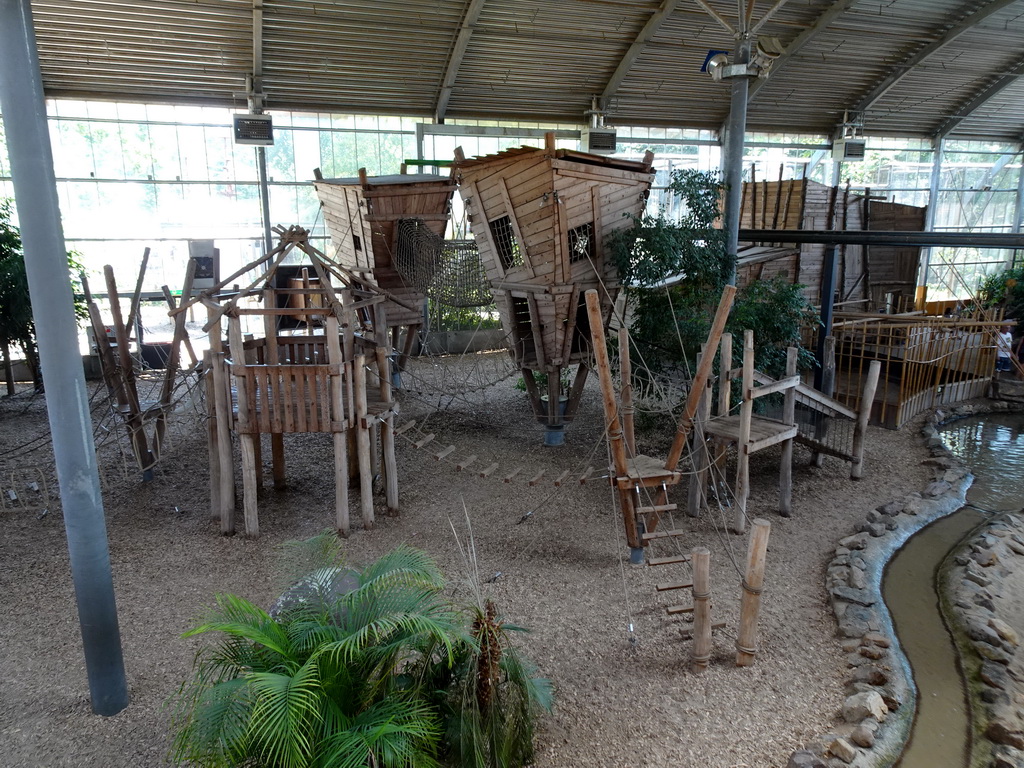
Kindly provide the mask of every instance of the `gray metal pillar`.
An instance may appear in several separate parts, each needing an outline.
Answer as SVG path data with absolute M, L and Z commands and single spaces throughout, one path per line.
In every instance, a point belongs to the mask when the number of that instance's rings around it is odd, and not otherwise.
M 828 243 L 824 245 L 823 260 L 823 272 L 821 280 L 821 308 L 820 315 L 822 328 L 819 332 L 816 348 L 816 356 L 818 364 L 815 374 L 815 389 L 822 390 L 825 365 L 825 356 L 826 338 L 832 334 L 836 281 L 838 248 L 835 243 Z
M 49 418 L 93 711 L 101 715 L 115 715 L 129 704 L 111 573 L 108 545 L 90 417 L 59 208 L 30 0 L 0 0 L 0 98 L 32 304 L 45 310 L 34 314 Z
M 1017 197 L 1016 197 L 1013 227 L 1012 231 L 1016 233 L 1020 233 L 1024 224 L 1024 142 L 1018 148 L 1018 155 L 1021 160 L 1018 175 Z M 1010 267 L 1013 268 L 1017 267 L 1020 255 L 1020 250 L 1014 250 L 1011 258 Z
M 264 255 L 269 254 L 274 248 L 270 211 L 269 189 L 265 146 L 256 146 L 258 180 L 261 202 L 262 220 L 264 231 Z
M 945 139 L 940 138 L 934 141 L 934 152 L 932 168 L 929 183 L 929 195 L 924 228 L 931 233 L 934 229 L 937 212 Z M 931 260 L 932 248 L 923 249 L 918 285 L 927 287 Z
M 724 219 L 724 225 L 726 232 L 726 253 L 735 260 L 738 249 L 738 234 L 741 216 L 743 163 L 747 106 L 749 86 L 749 76 L 736 76 L 731 79 L 731 107 L 726 129 L 726 142 L 723 167 L 723 178 L 726 188 Z M 751 47 L 750 40 L 741 40 L 737 45 L 733 65 L 749 64 Z M 729 282 L 734 285 L 736 281 L 736 269 L 734 264 Z

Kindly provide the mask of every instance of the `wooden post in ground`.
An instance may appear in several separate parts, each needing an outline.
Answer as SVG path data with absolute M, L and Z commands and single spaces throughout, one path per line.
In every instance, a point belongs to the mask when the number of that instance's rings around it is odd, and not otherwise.
M 605 417 L 608 425 L 608 438 L 616 477 L 625 477 L 628 472 L 628 465 L 625 444 L 619 416 L 611 374 L 598 292 L 594 288 L 586 291 L 585 295 L 597 370 L 601 387 Z M 632 487 L 617 489 L 626 532 L 628 545 L 634 549 L 640 549 L 642 545 L 636 523 Z
M 692 424 L 705 383 L 709 377 L 714 355 L 705 355 L 700 362 L 691 384 L 691 389 L 682 415 L 679 420 L 676 433 L 665 464 L 667 470 L 674 471 L 678 465 L 684 445 L 692 428 Z M 728 285 L 724 289 L 706 343 L 708 350 L 717 347 L 730 311 L 736 290 L 736 286 Z
M 739 631 L 736 643 L 737 652 L 736 661 L 737 666 L 748 666 L 752 664 L 757 651 L 757 627 L 763 588 L 766 554 L 771 523 L 758 517 L 753 521 L 749 541 L 745 575 L 742 584 Z
M 124 322 L 120 305 L 120 300 L 112 267 L 106 264 L 104 271 L 113 324 L 116 336 L 120 377 L 124 386 L 128 410 L 125 419 L 138 465 L 143 474 L 143 481 L 152 480 L 152 469 L 156 462 L 148 446 L 148 442 L 144 429 L 144 422 L 135 382 L 134 364 L 130 354 L 129 331 Z
M 634 421 L 633 393 L 631 375 L 631 364 L 629 342 L 629 334 L 625 327 L 619 329 L 618 334 L 620 361 L 620 399 L 622 406 L 622 415 L 624 438 L 629 455 L 636 456 Z
M 330 390 L 332 422 L 341 422 L 341 428 L 332 425 L 332 431 L 334 454 L 334 462 L 336 529 L 340 535 L 348 537 L 350 530 L 350 523 L 348 485 L 349 480 L 348 469 L 347 439 L 350 431 L 356 427 L 351 413 L 345 411 L 345 380 L 352 377 L 352 366 L 350 362 L 345 362 L 342 353 L 338 318 L 329 314 L 325 320 L 325 330 L 328 361 L 331 365 L 336 367 L 330 378 Z
M 719 360 L 718 401 L 718 416 L 728 416 L 731 409 L 732 358 L 733 338 L 731 333 L 726 332 L 721 334 Z M 726 443 L 721 441 L 715 441 L 713 461 L 716 468 L 720 471 L 724 466 L 727 449 Z
M 752 395 L 754 364 L 753 332 L 748 329 L 744 334 L 742 389 L 737 446 L 737 470 L 735 492 L 735 513 L 732 529 L 734 533 L 743 533 L 746 529 L 746 506 L 749 495 L 749 451 L 750 433 L 753 410 L 753 399 Z
M 691 562 L 693 570 L 693 584 L 692 588 L 693 606 L 693 644 L 691 654 L 691 670 L 696 673 L 706 670 L 710 659 L 712 646 L 712 630 L 710 610 L 710 550 L 705 547 L 697 547 L 691 551 Z
M 10 355 L 9 345 L 7 339 L 0 339 L 0 353 L 3 359 L 4 377 L 6 384 L 7 395 L 12 396 L 16 393 L 16 389 L 13 374 L 13 367 Z
M 286 486 L 286 466 L 285 462 L 283 433 L 273 430 L 270 437 L 271 444 L 273 483 L 275 490 L 283 490 Z M 264 321 L 265 349 L 264 347 L 265 364 L 277 366 L 280 362 L 280 358 L 277 337 L 278 316 L 266 312 L 263 317 Z M 273 412 L 279 412 L 284 405 L 281 399 L 281 388 L 277 384 L 278 378 L 276 374 L 272 379 L 272 388 L 274 403 L 268 403 L 265 407 L 271 408 Z M 276 294 L 274 290 L 269 288 L 264 291 L 264 308 L 276 308 Z
M 691 517 L 698 517 L 706 502 L 708 477 L 711 457 L 706 438 L 704 426 L 710 417 L 711 402 L 710 391 L 710 384 L 706 384 L 699 403 L 693 428 L 692 451 L 693 472 L 688 487 L 687 514 Z M 702 349 L 702 355 L 706 353 L 706 349 Z
M 877 359 L 870 363 L 868 374 L 862 394 L 860 407 L 854 433 L 852 450 L 855 458 L 851 465 L 851 479 L 860 479 L 863 475 L 863 462 L 865 435 L 879 378 L 881 363 Z
M 360 496 L 361 512 L 364 529 L 369 530 L 373 527 L 374 519 L 372 487 L 371 456 L 370 437 L 367 420 L 366 363 L 366 356 L 356 355 L 353 368 L 355 404 L 355 422 L 357 453 L 360 481 Z
M 208 444 L 208 457 L 210 477 L 211 509 L 211 518 L 220 519 L 220 479 L 219 436 L 218 430 L 216 408 L 216 391 L 212 373 L 212 356 L 210 350 L 205 350 L 203 357 L 203 366 L 207 408 Z
M 397 466 L 395 454 L 394 410 L 389 410 L 380 426 L 380 437 L 383 460 L 385 494 L 387 507 L 390 514 L 397 514 L 399 505 Z M 392 403 L 392 391 L 387 352 L 384 346 L 378 346 L 376 350 L 377 362 L 379 373 L 379 391 L 381 400 L 385 403 Z
M 834 335 L 829 335 L 824 339 L 821 384 L 821 392 L 830 397 L 834 396 L 836 367 L 835 358 L 835 345 L 836 341 Z M 829 421 L 827 417 L 822 416 L 815 429 L 815 439 L 823 442 L 828 433 Z M 812 456 L 812 462 L 814 466 L 819 467 L 823 466 L 824 460 L 824 454 L 816 451 Z
M 228 375 L 224 361 L 222 334 L 220 322 L 216 319 L 212 308 L 208 307 L 209 319 L 212 324 L 209 333 L 210 368 L 206 375 L 212 377 L 214 393 L 214 404 L 217 432 L 217 444 L 219 471 L 219 515 L 221 522 L 221 531 L 223 535 L 234 535 L 234 506 L 235 502 L 233 472 L 233 462 L 231 442 L 231 408 Z
M 250 418 L 248 381 L 244 371 L 245 364 L 244 345 L 242 336 L 240 318 L 232 312 L 228 317 L 229 331 L 229 347 L 236 386 L 237 410 L 237 431 L 239 435 L 243 489 L 243 503 L 245 530 L 246 536 L 259 537 L 258 505 L 258 486 L 255 445 Z
M 792 479 L 793 449 L 794 439 L 791 438 L 783 442 L 780 461 L 780 514 L 784 517 L 790 517 L 792 512 Z M 795 423 L 796 387 L 791 387 L 785 390 L 782 418 L 783 422 L 790 425 Z M 797 358 L 798 350 L 794 347 L 788 347 L 787 352 L 786 378 L 797 376 Z

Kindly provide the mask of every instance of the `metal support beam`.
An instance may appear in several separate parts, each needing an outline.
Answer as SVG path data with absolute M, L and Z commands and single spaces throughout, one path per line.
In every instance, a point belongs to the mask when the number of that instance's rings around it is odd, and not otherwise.
M 894 67 L 851 111 L 858 114 L 869 111 L 889 90 L 926 59 L 993 14 L 1014 3 L 1019 0 L 993 0 L 989 4 L 966 17 L 948 30 L 938 39 L 922 48 Z
M 726 252 L 733 260 L 734 264 L 728 284 L 735 285 L 736 279 L 735 261 L 738 249 L 738 234 L 741 214 L 742 194 L 742 180 L 747 104 L 748 100 L 749 76 L 739 76 L 731 79 L 731 106 L 726 131 L 726 141 L 724 157 L 723 177 L 726 189 L 725 194 L 724 225 L 726 232 Z M 740 40 L 737 44 L 733 65 L 744 65 L 749 63 L 751 47 L 750 40 Z
M 838 249 L 834 243 L 829 243 L 824 247 L 823 262 L 823 269 L 820 289 L 821 303 L 820 314 L 822 327 L 817 339 L 816 352 L 816 358 L 819 364 L 815 373 L 815 388 L 821 390 L 823 382 L 825 368 L 826 338 L 832 334 L 832 327 L 834 311 Z
M 0 101 L 23 244 L 30 295 L 33 307 L 49 420 L 93 711 L 108 717 L 126 708 L 128 699 L 106 531 L 88 401 L 80 352 L 64 241 L 30 0 L 0 0 Z
M 452 48 L 441 86 L 435 110 L 435 118 L 438 123 L 443 122 L 459 71 L 462 62 L 471 39 L 475 25 L 483 8 L 485 0 L 469 0 L 458 34 Z
M 887 231 L 800 230 L 781 230 L 739 229 L 739 240 L 746 242 L 760 242 L 794 244 L 811 243 L 821 243 L 839 245 L 970 247 L 1003 249 L 1024 248 L 1024 234 L 1013 233 L 971 232 Z
M 929 182 L 929 194 L 928 203 L 925 214 L 925 229 L 929 231 L 934 230 L 937 212 L 939 207 L 938 203 L 942 166 L 944 159 L 945 140 L 940 138 L 933 141 L 933 160 Z M 918 286 L 927 286 L 932 254 L 932 248 L 924 248 L 921 257 L 920 272 L 918 278 Z
M 641 54 L 646 46 L 657 33 L 664 22 L 675 10 L 681 0 L 665 0 L 662 4 L 650 17 L 633 42 L 609 79 L 601 95 L 601 99 L 607 99 L 616 93 L 636 60 Z
M 953 111 L 952 116 L 945 121 L 934 134 L 934 138 L 940 139 L 948 136 L 963 122 L 979 109 L 1005 89 L 1015 83 L 1024 73 L 1024 60 L 1021 60 L 1008 69 L 1006 73 L 997 79 L 977 95 Z
M 809 43 L 837 19 L 856 4 L 859 0 L 841 0 L 834 3 L 826 10 L 822 12 L 812 25 L 803 31 L 787 46 L 785 51 L 773 62 L 767 77 L 761 78 L 750 86 L 748 100 L 753 101 L 767 82 Z
M 1018 178 L 1017 193 L 1015 205 L 1013 232 L 1020 233 L 1024 224 L 1024 141 L 1018 145 L 1018 155 L 1021 159 L 1021 163 L 1018 170 Z M 1012 257 L 1010 267 L 1017 267 L 1021 253 L 1019 250 L 1015 250 Z

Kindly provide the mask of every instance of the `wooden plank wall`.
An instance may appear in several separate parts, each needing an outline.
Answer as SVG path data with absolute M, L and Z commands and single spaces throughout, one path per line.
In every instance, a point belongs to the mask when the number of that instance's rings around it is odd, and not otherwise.
M 896 293 L 912 298 L 916 290 L 920 265 L 921 249 L 916 247 L 891 247 L 873 246 L 868 249 L 868 270 L 871 277 L 871 303 L 876 307 L 883 307 L 886 293 Z M 876 200 L 870 200 L 868 226 L 869 230 L 892 231 L 924 231 L 927 208 Z

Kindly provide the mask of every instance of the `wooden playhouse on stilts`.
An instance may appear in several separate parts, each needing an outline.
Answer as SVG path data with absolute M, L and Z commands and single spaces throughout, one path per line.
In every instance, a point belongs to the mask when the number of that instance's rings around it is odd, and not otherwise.
M 369 177 L 362 168 L 357 178 L 324 179 L 316 168 L 314 185 L 321 203 L 332 244 L 331 258 L 350 272 L 355 280 L 370 279 L 384 296 L 388 327 L 392 333 L 392 345 L 401 351 L 398 364 L 401 369 L 412 350 L 425 315 L 425 285 L 431 282 L 450 214 L 452 196 L 456 187 L 451 178 L 424 174 L 403 174 Z M 399 339 L 402 329 L 406 331 L 403 339 Z
M 208 310 L 209 351 L 205 357 L 209 427 L 211 505 L 225 536 L 235 532 L 235 496 L 232 436 L 236 435 L 240 448 L 245 534 L 259 535 L 257 497 L 262 487 L 262 436 L 269 435 L 275 489 L 285 485 L 285 435 L 292 433 L 328 433 L 333 437 L 336 528 L 343 535 L 349 534 L 349 478 L 358 476 L 363 529 L 370 529 L 374 523 L 373 476 L 381 468 L 388 510 L 398 511 L 398 486 L 394 444 L 394 404 L 389 366 L 390 347 L 384 293 L 354 287 L 348 273 L 308 243 L 308 231 L 296 226 L 276 229 L 281 243 L 261 260 L 248 265 L 174 311 L 177 315 L 200 301 Z M 273 288 L 275 273 L 295 250 L 310 260 L 307 269 L 316 273 L 315 285 L 307 275 L 304 287 Z M 246 287 L 225 289 L 240 277 L 263 265 L 267 266 Z M 284 315 L 300 319 L 301 327 L 289 333 L 279 329 L 278 321 Z
M 467 160 L 458 149 L 453 173 L 469 215 L 470 224 L 515 361 L 521 371 L 536 416 L 547 428 L 545 444 L 560 445 L 565 424 L 574 417 L 589 369 L 590 327 L 584 296 L 586 289 L 599 290 L 603 325 L 608 324 L 619 286 L 615 266 L 604 251 L 605 240 L 612 231 L 630 226 L 629 215 L 639 215 L 644 208 L 653 176 L 650 152 L 641 163 L 555 148 L 554 134 L 547 134 L 543 148 L 523 147 Z M 563 383 L 563 375 L 573 363 L 579 365 L 571 387 Z

